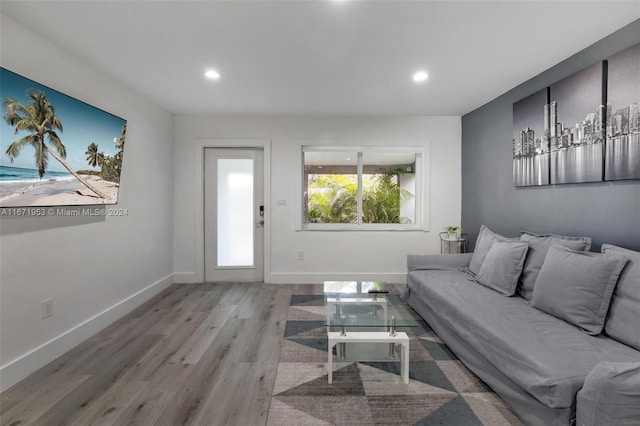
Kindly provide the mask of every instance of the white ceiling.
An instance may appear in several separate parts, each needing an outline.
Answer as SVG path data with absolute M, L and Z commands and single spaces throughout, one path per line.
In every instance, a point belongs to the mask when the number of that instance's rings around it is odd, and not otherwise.
M 478 107 L 640 17 L 640 1 L 410 1 L 396 0 L 184 1 L 111 1 L 105 0 L 63 1 L 0 1 L 1 12 L 170 111 L 180 114 L 235 114 L 363 116 L 434 115 L 462 115 Z M 413 72 L 421 67 L 431 74 L 427 82 L 419 85 L 410 80 Z M 206 81 L 202 75 L 208 67 L 215 67 L 223 76 L 217 81 Z M 2 43 L 9 42 L 3 33 Z

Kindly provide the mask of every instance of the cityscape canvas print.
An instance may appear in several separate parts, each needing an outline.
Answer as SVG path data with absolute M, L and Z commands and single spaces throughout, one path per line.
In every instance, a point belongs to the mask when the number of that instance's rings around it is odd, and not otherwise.
M 640 44 L 617 54 L 608 59 L 607 106 L 607 115 L 605 180 L 640 179 Z
M 513 186 L 527 186 L 636 179 L 640 179 L 640 43 L 513 104 Z
M 513 112 L 514 128 L 513 135 L 513 186 L 529 186 L 548 185 L 550 181 L 549 176 L 549 138 L 550 134 L 549 127 L 549 92 L 547 87 L 513 104 Z
M 604 60 L 526 98 L 513 104 L 513 178 L 514 186 L 530 186 L 603 181 L 604 174 L 605 136 L 606 118 L 604 82 L 607 64 Z
M 604 62 L 600 62 L 550 86 L 549 122 L 550 140 L 550 184 L 593 182 L 603 181 L 605 126 L 605 102 L 603 94 Z
M 0 67 L 0 95 L 3 118 L 0 128 L 0 207 L 100 205 L 117 204 L 126 132 L 125 120 Z

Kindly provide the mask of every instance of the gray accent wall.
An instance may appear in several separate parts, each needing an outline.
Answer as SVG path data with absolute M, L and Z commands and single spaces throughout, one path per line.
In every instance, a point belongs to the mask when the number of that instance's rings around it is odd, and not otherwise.
M 521 229 L 537 233 L 550 233 L 579 236 L 590 236 L 593 240 L 592 251 L 599 251 L 601 243 L 609 243 L 640 251 L 640 180 L 542 186 L 517 188 L 512 185 L 512 149 L 513 103 L 576 72 L 640 42 L 640 20 L 637 20 L 499 97 L 462 117 L 462 228 L 470 237 L 470 250 L 474 247 L 481 223 L 504 236 L 518 236 Z

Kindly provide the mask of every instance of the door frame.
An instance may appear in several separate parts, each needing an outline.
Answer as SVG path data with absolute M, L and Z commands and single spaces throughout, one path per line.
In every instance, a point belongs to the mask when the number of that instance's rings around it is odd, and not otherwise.
M 264 196 L 265 215 L 263 251 L 264 283 L 271 283 L 271 204 L 271 139 L 199 139 L 195 158 L 196 184 L 195 190 L 196 198 L 194 225 L 195 229 L 195 262 L 196 282 L 203 282 L 205 275 L 205 247 L 204 224 L 204 209 L 205 187 L 204 183 L 205 175 L 205 162 L 204 153 L 206 148 L 250 148 L 263 150 L 263 174 Z

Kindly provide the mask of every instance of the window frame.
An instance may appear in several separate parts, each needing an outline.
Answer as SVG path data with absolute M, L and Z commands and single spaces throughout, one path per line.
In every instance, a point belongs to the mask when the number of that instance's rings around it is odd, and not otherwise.
M 427 226 L 428 221 L 427 216 L 428 209 L 426 205 L 428 184 L 425 178 L 427 177 L 428 151 L 425 146 L 407 145 L 350 145 L 302 145 L 300 152 L 301 165 L 297 195 L 298 200 L 297 231 L 429 231 Z M 399 153 L 397 152 L 415 154 L 416 158 L 415 165 L 415 191 L 414 195 L 415 205 L 415 222 L 410 224 L 404 223 L 312 223 L 305 222 L 304 186 L 305 180 L 305 152 L 344 152 L 357 153 L 358 157 L 357 166 L 358 194 L 357 200 L 359 212 L 362 212 L 362 183 L 364 166 L 362 159 L 369 153 Z

